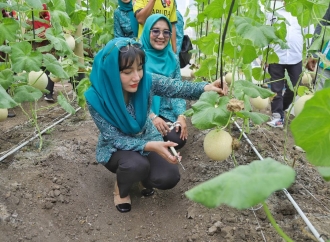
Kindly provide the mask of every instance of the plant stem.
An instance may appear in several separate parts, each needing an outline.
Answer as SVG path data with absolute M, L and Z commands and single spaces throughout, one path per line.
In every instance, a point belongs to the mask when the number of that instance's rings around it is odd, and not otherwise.
M 293 240 L 285 234 L 283 230 L 279 227 L 271 213 L 266 203 L 264 202 L 262 202 L 263 207 L 265 212 L 267 216 L 267 217 L 271 223 L 272 225 L 280 236 L 287 242 L 293 242 Z

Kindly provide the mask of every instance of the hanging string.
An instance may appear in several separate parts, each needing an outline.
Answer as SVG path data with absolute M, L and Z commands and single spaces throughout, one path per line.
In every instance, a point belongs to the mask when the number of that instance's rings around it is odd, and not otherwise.
M 218 78 L 218 69 L 219 65 L 220 51 L 221 35 L 222 30 L 222 26 L 223 20 L 221 16 L 220 23 L 220 29 L 218 41 L 218 50 L 216 62 L 216 81 Z M 222 79 L 222 76 L 221 77 Z
M 34 23 L 35 21 L 33 7 L 32 10 L 32 26 L 33 36 L 32 47 L 35 52 L 36 48 L 36 44 L 35 39 L 36 39 L 35 28 L 34 29 L 35 24 Z
M 235 2 L 235 0 L 232 0 L 230 8 L 228 15 L 228 17 L 225 24 L 224 31 L 222 35 L 221 49 L 220 56 L 220 77 L 221 87 L 223 87 L 223 77 L 222 79 L 223 73 L 223 52 L 225 40 L 226 34 L 228 27 L 230 19 L 233 9 Z M 219 46 L 220 48 L 220 44 L 219 42 Z

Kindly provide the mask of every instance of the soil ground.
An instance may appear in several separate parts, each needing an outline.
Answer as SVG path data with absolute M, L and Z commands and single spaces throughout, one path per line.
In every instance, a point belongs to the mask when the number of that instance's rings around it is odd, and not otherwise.
M 95 162 L 95 153 L 98 131 L 88 112 L 81 109 L 74 115 L 66 118 L 43 134 L 43 148 L 38 152 L 39 138 L 27 141 L 35 135 L 35 129 L 19 109 L 15 107 L 16 117 L 8 119 L 0 124 L 0 158 L 8 151 L 25 141 L 28 143 L 0 162 L 0 241 L 5 242 L 30 241 L 42 242 L 75 241 L 87 242 L 120 241 L 213 241 L 284 241 L 270 224 L 262 208 L 257 207 L 245 210 L 237 210 L 224 205 L 214 209 L 208 209 L 187 199 L 184 194 L 187 190 L 199 184 L 233 168 L 234 164 L 231 158 L 221 162 L 211 161 L 203 152 L 203 139 L 208 131 L 200 131 L 193 127 L 188 118 L 189 136 L 187 144 L 181 151 L 185 171 L 181 168 L 181 180 L 175 188 L 165 191 L 157 190 L 154 196 L 146 198 L 141 197 L 137 184 L 131 190 L 132 212 L 120 214 L 113 205 L 113 190 L 115 175 Z M 287 162 L 283 156 L 284 152 L 285 132 L 281 129 L 273 129 L 265 125 L 251 127 L 251 133 L 247 135 L 263 158 L 271 157 L 290 166 L 294 160 L 296 173 L 296 181 L 288 190 L 293 198 L 325 241 L 327 235 L 330 240 L 330 184 L 324 182 L 314 167 L 307 162 L 304 153 L 294 149 L 294 144 L 289 132 L 287 145 Z M 280 227 L 295 241 L 317 241 L 296 210 L 281 190 L 271 195 L 266 202 Z M 37 107 L 49 107 L 37 113 L 41 130 L 67 115 L 61 108 L 52 106 L 40 99 Z M 247 141 L 243 139 L 240 149 L 234 154 L 240 166 L 259 159 Z M 56 86 L 56 94 L 63 89 L 70 89 L 69 84 L 65 86 Z M 239 131 L 233 127 L 233 135 L 238 137 Z

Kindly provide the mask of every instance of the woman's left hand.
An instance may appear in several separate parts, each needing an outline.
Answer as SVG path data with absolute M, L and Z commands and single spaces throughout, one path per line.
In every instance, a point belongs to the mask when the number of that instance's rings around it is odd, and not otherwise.
M 228 91 L 228 87 L 226 82 L 224 81 L 222 81 L 222 87 L 221 84 L 221 80 L 219 79 L 209 84 L 204 87 L 204 91 L 215 91 L 221 95 L 222 96 L 227 95 Z
M 179 116 L 177 120 L 177 123 L 181 124 L 180 125 L 175 127 L 177 133 L 178 132 L 179 132 L 180 127 L 181 126 L 181 130 L 180 139 L 184 140 L 187 139 L 188 135 L 188 131 L 186 121 L 184 117 L 183 116 Z

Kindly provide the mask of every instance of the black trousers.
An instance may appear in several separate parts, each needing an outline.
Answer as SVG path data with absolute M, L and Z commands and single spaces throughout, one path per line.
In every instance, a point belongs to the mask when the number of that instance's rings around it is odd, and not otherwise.
M 293 87 L 295 87 L 299 79 L 302 72 L 302 62 L 292 65 L 276 64 L 269 64 L 268 70 L 271 77 L 271 81 L 270 85 L 273 92 L 277 94 L 274 98 L 271 103 L 271 109 L 272 113 L 279 113 L 283 119 L 284 116 L 284 111 L 289 107 L 293 100 L 294 94 L 288 87 L 286 80 L 284 79 L 285 75 L 285 70 L 287 70 L 289 76 Z M 284 87 L 286 88 L 284 94 L 282 94 Z
M 180 180 L 180 175 L 178 165 L 169 163 L 169 162 L 155 152 L 150 152 L 148 156 L 142 156 L 139 152 L 119 150 L 113 154 L 109 161 L 105 166 L 109 170 L 117 175 L 117 181 L 119 189 L 120 197 L 123 198 L 129 195 L 129 192 L 133 184 L 141 181 L 144 187 L 149 188 L 155 188 L 163 190 L 170 189 L 174 187 Z
M 186 139 L 182 140 L 180 137 L 181 133 L 181 127 L 179 127 L 179 131 L 177 132 L 176 133 L 176 128 L 173 128 L 167 135 L 163 136 L 163 140 L 166 141 L 171 141 L 176 143 L 179 145 L 175 146 L 176 151 L 177 150 L 180 149 L 185 145 L 187 140 Z M 169 122 L 173 123 L 172 121 L 165 118 L 161 116 L 158 117 L 162 118 L 165 122 Z

